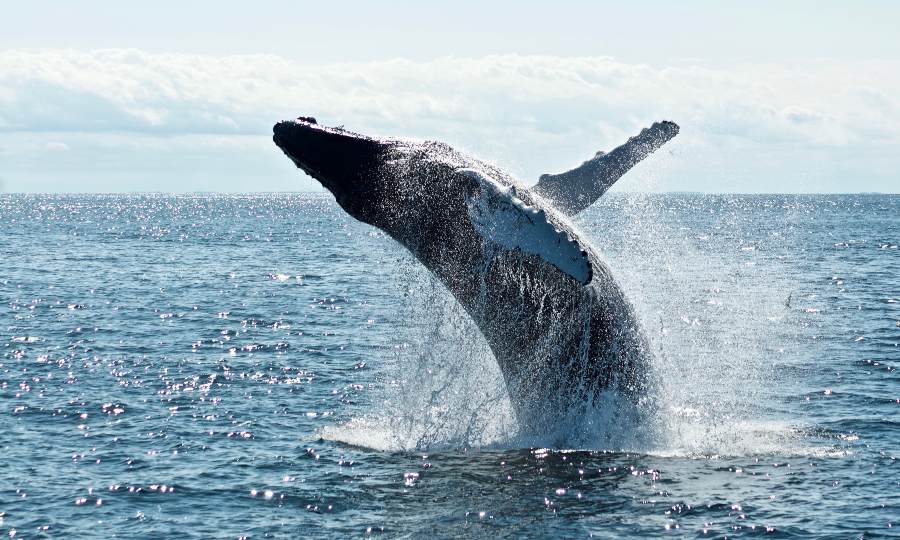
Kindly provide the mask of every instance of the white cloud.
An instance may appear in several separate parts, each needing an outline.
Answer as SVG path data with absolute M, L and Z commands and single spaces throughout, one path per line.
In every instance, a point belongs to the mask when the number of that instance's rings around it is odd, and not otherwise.
M 69 151 L 70 147 L 65 143 L 57 141 L 50 141 L 45 144 L 45 149 L 52 151 Z
M 676 148 L 694 160 L 693 167 L 727 157 L 771 160 L 788 152 L 851 155 L 864 151 L 883 160 L 900 145 L 900 62 L 817 62 L 736 66 L 726 69 L 694 64 L 658 68 L 600 57 L 498 56 L 317 65 L 292 62 L 276 56 L 207 56 L 148 53 L 136 50 L 11 50 L 0 53 L 0 129 L 6 141 L 17 133 L 109 133 L 125 139 L 205 134 L 204 145 L 218 137 L 267 136 L 274 121 L 302 114 L 367 132 L 444 139 L 487 156 L 528 177 L 571 165 L 599 150 L 617 144 L 651 121 L 669 118 L 684 126 Z

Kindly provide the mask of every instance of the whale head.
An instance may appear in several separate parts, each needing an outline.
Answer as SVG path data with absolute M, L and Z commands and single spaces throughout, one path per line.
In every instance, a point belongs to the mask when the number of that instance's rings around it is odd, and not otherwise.
M 472 161 L 454 151 L 447 145 L 439 142 L 370 137 L 337 127 L 323 126 L 312 117 L 300 117 L 295 120 L 278 122 L 273 129 L 273 141 L 295 164 L 333 194 L 338 204 L 350 215 L 358 220 L 381 229 L 411 249 L 421 242 L 423 228 L 431 229 L 453 226 L 453 215 L 465 212 L 466 201 L 463 189 L 453 189 L 456 184 L 470 185 L 471 181 L 461 171 L 460 167 L 472 165 Z M 434 238 L 446 236 L 435 232 Z
M 273 129 L 273 141 L 297 166 L 315 179 L 333 194 L 340 205 L 350 214 L 360 220 L 372 223 L 378 210 L 379 193 L 383 187 L 377 176 L 380 156 L 387 146 L 384 142 L 340 128 L 319 125 L 313 117 L 300 117 L 295 120 L 278 122 Z
M 549 213 L 534 206 L 535 202 L 525 188 L 515 186 L 512 178 L 493 166 L 464 154 L 441 142 L 404 139 L 373 138 L 336 127 L 323 126 L 311 117 L 301 117 L 294 120 L 278 122 L 274 127 L 273 141 L 297 166 L 318 181 L 333 194 L 338 204 L 350 215 L 358 220 L 381 229 L 422 258 L 431 252 L 440 253 L 447 239 L 465 237 L 464 245 L 479 245 L 483 241 L 509 249 L 540 255 L 582 283 L 591 281 L 591 269 L 585 252 L 571 234 L 558 232 L 563 225 Z M 546 255 L 546 246 L 559 248 L 562 252 Z

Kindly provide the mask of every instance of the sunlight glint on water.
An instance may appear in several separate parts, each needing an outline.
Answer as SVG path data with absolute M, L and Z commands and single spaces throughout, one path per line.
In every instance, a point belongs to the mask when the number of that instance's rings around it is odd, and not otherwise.
M 420 536 L 440 529 L 448 535 L 650 537 L 776 535 L 853 537 L 892 534 L 900 512 L 897 361 L 900 336 L 900 200 L 895 196 L 608 196 L 578 219 L 578 226 L 599 248 L 638 309 L 653 345 L 660 384 L 658 424 L 640 431 L 605 400 L 594 413 L 577 415 L 541 440 L 517 435 L 494 361 L 465 315 L 408 255 L 377 231 L 349 220 L 328 198 L 302 195 L 216 196 L 18 196 L 0 195 L 0 316 L 3 350 L 0 360 L 0 442 L 6 467 L 0 469 L 0 533 L 17 537 L 241 537 L 294 537 L 312 531 L 335 537 L 375 534 Z M 558 450 L 518 449 L 523 446 L 552 446 Z

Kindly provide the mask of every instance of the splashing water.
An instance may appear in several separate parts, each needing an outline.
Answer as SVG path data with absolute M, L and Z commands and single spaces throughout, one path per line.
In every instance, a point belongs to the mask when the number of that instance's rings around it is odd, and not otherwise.
M 409 323 L 396 329 L 398 335 L 390 364 L 383 370 L 381 393 L 376 400 L 380 405 L 373 411 L 342 426 L 324 428 L 322 437 L 383 450 L 419 450 L 491 446 L 508 442 L 515 431 L 512 408 L 505 390 L 501 373 L 484 339 L 470 318 L 436 279 L 410 256 L 402 261 L 400 288 L 403 292 L 400 319 Z
M 784 302 L 792 287 L 776 266 L 757 264 L 753 256 L 770 237 L 783 240 L 778 232 L 760 238 L 736 238 L 727 226 L 735 226 L 725 199 L 720 222 L 699 230 L 671 221 L 671 202 L 650 196 L 612 197 L 579 220 L 579 225 L 598 246 L 638 310 L 651 344 L 654 372 L 647 377 L 660 381 L 647 400 L 653 410 L 608 390 L 594 402 L 571 410 L 563 421 L 538 434 L 519 432 L 494 356 L 472 321 L 439 282 L 410 257 L 403 260 L 403 319 L 411 323 L 399 328 L 393 362 L 383 375 L 381 407 L 343 425 L 323 428 L 322 438 L 385 450 L 428 450 L 477 447 L 492 448 L 550 447 L 630 451 L 663 455 L 743 455 L 789 449 L 800 454 L 817 451 L 802 447 L 804 428 L 785 421 L 783 411 L 764 405 L 792 383 L 778 373 L 778 362 L 801 329 L 791 318 Z M 716 233 L 726 245 L 719 250 L 698 249 L 696 243 L 708 242 Z M 690 215 L 690 207 L 675 210 L 681 215 Z

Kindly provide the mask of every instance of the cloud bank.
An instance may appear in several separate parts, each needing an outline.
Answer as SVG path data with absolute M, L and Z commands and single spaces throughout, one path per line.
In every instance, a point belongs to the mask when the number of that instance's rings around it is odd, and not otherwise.
M 83 191 L 77 187 L 100 185 L 113 190 L 185 189 L 311 188 L 313 183 L 284 175 L 291 169 L 268 140 L 273 122 L 303 114 L 363 132 L 443 139 L 499 162 L 525 178 L 569 167 L 601 149 L 612 147 L 654 120 L 673 119 L 684 128 L 669 154 L 656 157 L 625 189 L 689 189 L 711 191 L 853 191 L 900 181 L 895 172 L 900 166 L 900 62 L 820 62 L 726 66 L 689 62 L 662 68 L 598 57 L 498 56 L 317 65 L 289 61 L 277 56 L 208 56 L 148 53 L 137 50 L 13 50 L 0 52 L 0 176 L 6 179 L 7 189 Z

